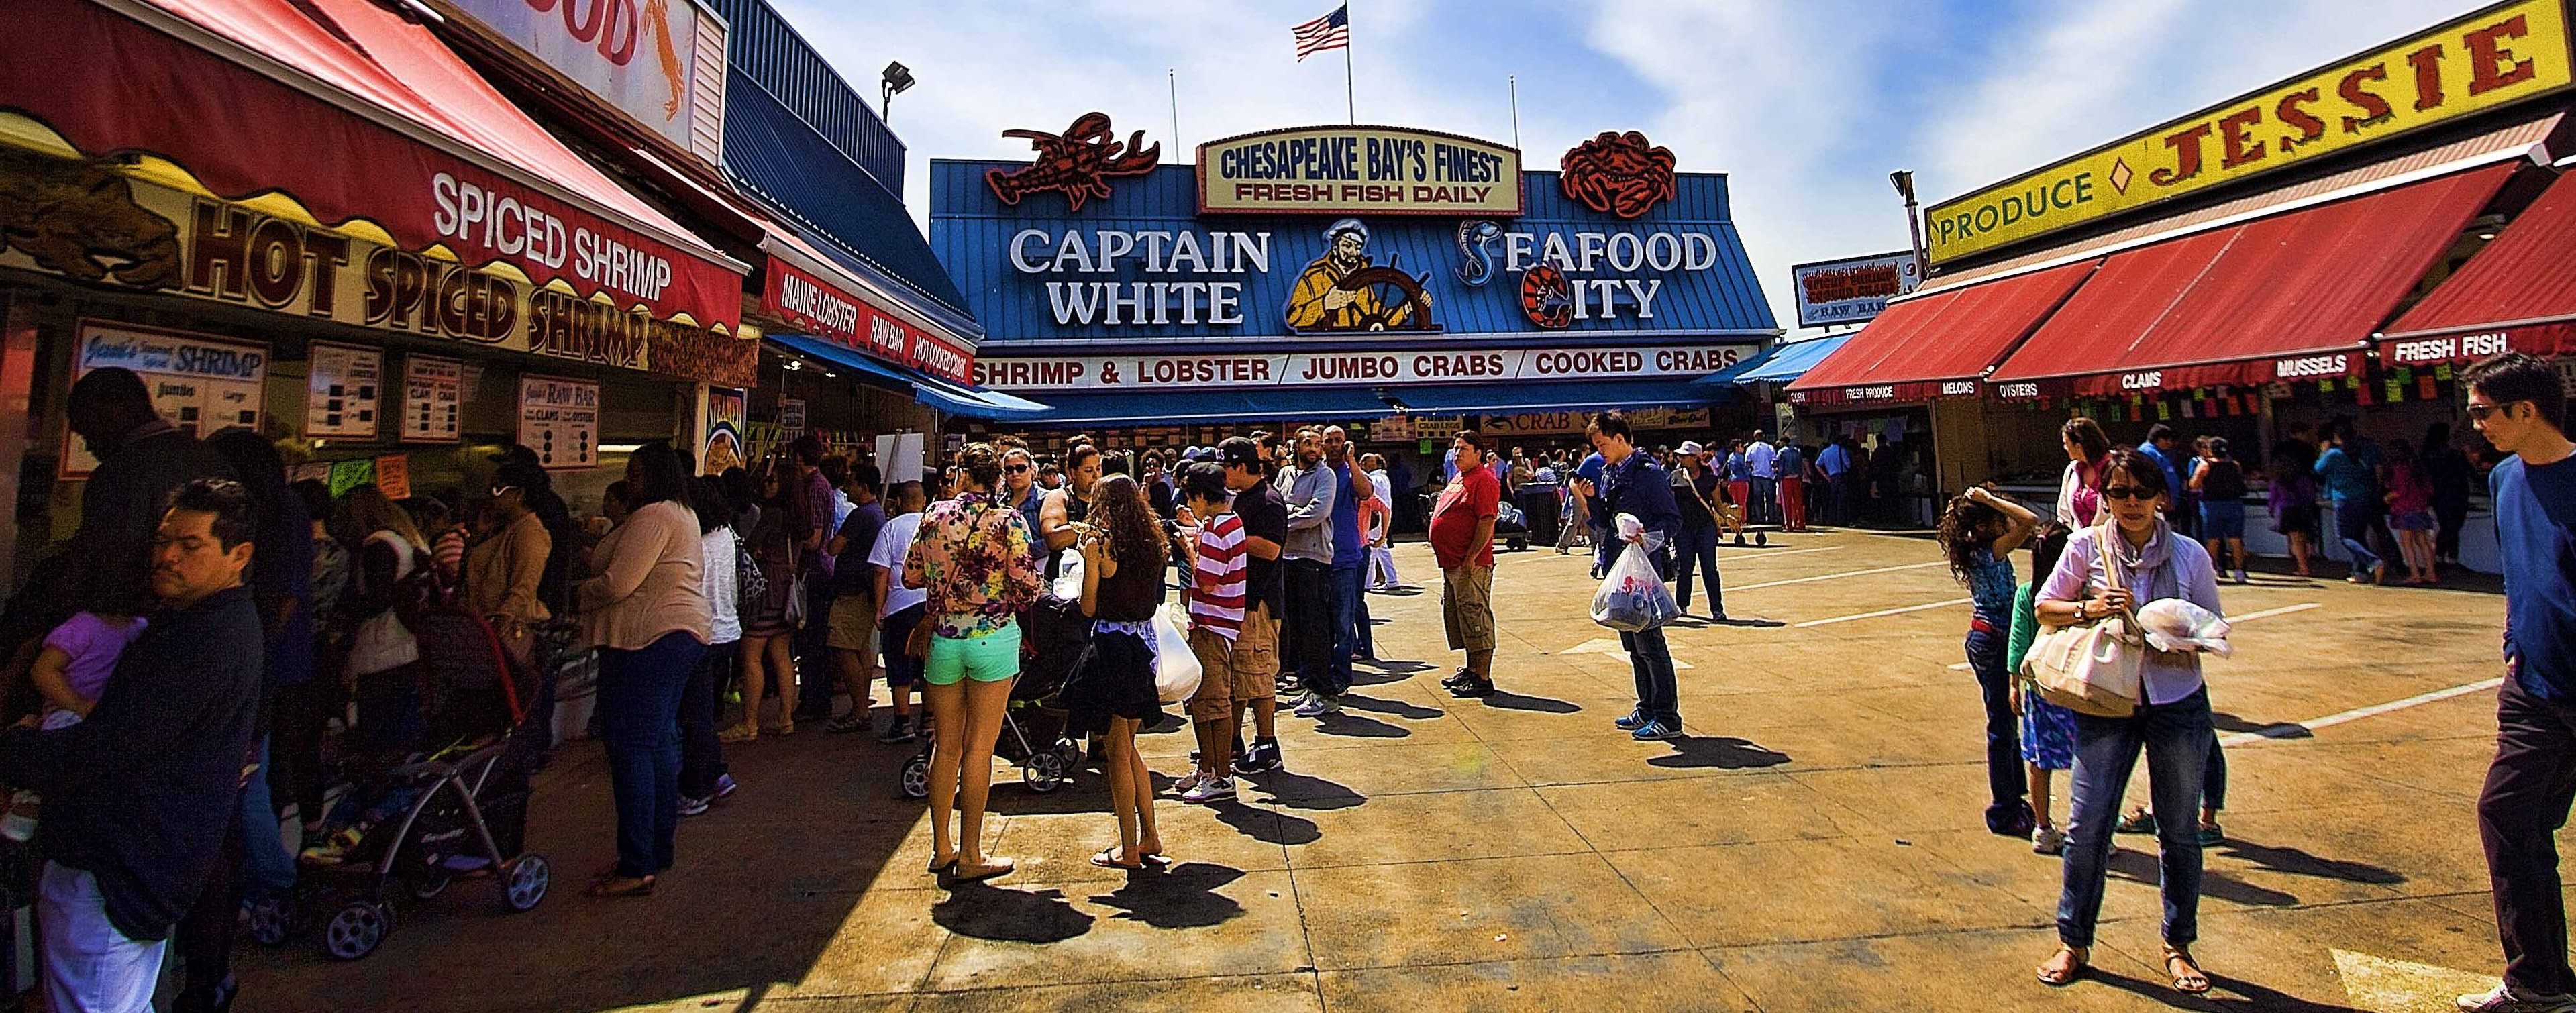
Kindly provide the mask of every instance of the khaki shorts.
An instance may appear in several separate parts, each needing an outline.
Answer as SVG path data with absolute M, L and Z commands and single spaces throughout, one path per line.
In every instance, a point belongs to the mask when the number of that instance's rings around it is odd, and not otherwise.
M 1277 624 L 1269 618 L 1266 608 L 1256 608 L 1248 613 L 1238 638 L 1231 643 L 1211 630 L 1193 629 L 1187 639 L 1204 672 L 1200 687 L 1187 703 L 1187 714 L 1194 723 L 1231 719 L 1235 705 L 1275 698 L 1277 671 L 1276 644 Z
M 873 638 L 878 623 L 874 601 L 862 596 L 851 595 L 834 598 L 828 615 L 827 646 L 834 649 L 844 649 L 866 653 L 875 650 Z
M 1470 565 L 1443 569 L 1444 592 L 1442 611 L 1448 644 L 1451 650 L 1491 651 L 1496 649 L 1496 632 L 1490 604 L 1492 568 Z

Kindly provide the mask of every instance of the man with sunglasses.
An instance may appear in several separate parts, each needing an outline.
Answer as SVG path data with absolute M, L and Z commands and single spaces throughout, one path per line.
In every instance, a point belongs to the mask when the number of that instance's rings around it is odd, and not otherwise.
M 1040 531 L 1046 491 L 1038 486 L 1035 459 L 1025 446 L 1013 444 L 1004 451 L 1002 463 L 1004 489 L 999 497 L 1000 501 L 1014 506 L 1021 514 L 1031 533 Z M 1047 553 L 1043 540 L 1032 538 L 1032 547 L 1042 560 Z
M 2502 983 L 2487 993 L 2459 997 L 2458 1008 L 2473 1013 L 2537 1013 L 2576 1010 L 2576 975 L 2570 971 L 2564 903 L 2553 837 L 2576 798 L 2576 699 L 2576 571 L 2567 561 L 2576 557 L 2576 449 L 2563 432 L 2564 395 L 2555 369 L 2540 360 L 2518 352 L 2478 361 L 2462 376 L 2469 395 L 2468 413 L 2479 431 L 2506 457 L 2491 471 L 2490 483 L 2505 579 L 2507 613 L 2502 652 L 2507 674 L 2499 690 L 2497 747 L 2478 802 L 2479 828 L 2490 871 L 2497 926 L 2506 960 Z

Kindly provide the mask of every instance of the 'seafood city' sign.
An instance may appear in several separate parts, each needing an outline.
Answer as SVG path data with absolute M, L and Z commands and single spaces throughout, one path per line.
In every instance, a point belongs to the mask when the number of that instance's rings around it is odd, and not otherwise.
M 1997 185 L 1934 206 L 1925 213 L 1930 259 L 1938 263 L 2015 243 L 2085 222 L 2566 88 L 2572 83 L 2569 32 L 2561 0 L 2523 0 L 2498 5 L 2256 93 L 2228 101 Z
M 973 363 L 976 384 L 999 390 L 1079 390 L 1243 386 L 1276 387 L 1380 382 L 1394 384 L 1702 376 L 1732 366 L 1756 353 L 1756 344 L 1705 344 L 1583 349 L 1490 349 L 1447 351 L 1373 351 L 1214 355 L 1146 355 L 979 359 Z
M 1520 152 L 1513 148 L 1449 134 L 1402 128 L 1356 126 L 1295 128 L 1237 136 L 1201 144 L 1196 157 L 1201 212 L 1285 214 L 1430 214 L 1464 216 L 1515 216 L 1522 212 Z

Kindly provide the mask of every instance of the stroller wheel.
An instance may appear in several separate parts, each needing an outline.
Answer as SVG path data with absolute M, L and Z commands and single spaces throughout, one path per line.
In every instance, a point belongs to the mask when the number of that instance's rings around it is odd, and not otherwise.
M 1767 533 L 1761 532 L 1757 532 L 1754 537 L 1754 544 L 1757 546 L 1767 546 Z
M 329 956 L 342 960 L 357 960 L 370 954 L 394 928 L 395 920 L 392 908 L 380 898 L 369 896 L 350 901 L 331 917 L 324 930 L 324 949 Z
M 550 866 L 541 855 L 527 854 L 509 863 L 505 868 L 505 903 L 510 911 L 517 913 L 533 909 L 543 900 L 550 882 Z
M 293 933 L 296 909 L 295 902 L 290 898 L 271 898 L 253 903 L 248 908 L 250 934 L 255 941 L 264 946 L 276 946 L 281 944 Z
M 1061 787 L 1066 781 L 1068 767 L 1058 753 L 1051 751 L 1043 751 L 1033 754 L 1022 770 L 1024 783 L 1031 791 L 1042 794 L 1051 793 Z
M 900 790 L 905 798 L 922 799 L 929 795 L 929 755 L 915 755 L 906 762 L 901 770 L 899 784 Z
M 1059 738 L 1054 747 L 1055 754 L 1062 760 L 1064 768 L 1068 771 L 1078 769 L 1083 757 L 1082 747 L 1071 738 Z
M 433 872 L 413 883 L 411 887 L 412 894 L 416 899 L 425 900 L 432 899 L 444 892 L 453 880 L 453 875 L 445 872 Z

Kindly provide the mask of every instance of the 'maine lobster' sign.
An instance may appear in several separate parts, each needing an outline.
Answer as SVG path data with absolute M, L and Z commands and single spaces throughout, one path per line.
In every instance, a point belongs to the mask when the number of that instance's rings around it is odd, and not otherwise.
M 1109 115 L 1096 111 L 1081 115 L 1061 135 L 1029 130 L 1007 130 L 1003 136 L 1027 138 L 1038 154 L 1030 165 L 1012 170 L 990 169 L 985 176 L 989 188 L 1003 204 L 1015 207 L 1028 194 L 1052 190 L 1064 194 L 1072 211 L 1079 211 L 1089 197 L 1110 198 L 1109 178 L 1145 175 L 1154 169 L 1159 161 L 1160 144 L 1146 145 L 1139 129 L 1124 143 L 1114 140 Z
M 1669 149 L 1651 145 L 1641 133 L 1605 131 L 1567 151 L 1561 159 L 1560 185 L 1566 196 L 1597 212 L 1613 214 L 1626 220 L 1643 216 L 1658 201 L 1676 196 L 1675 157 Z

